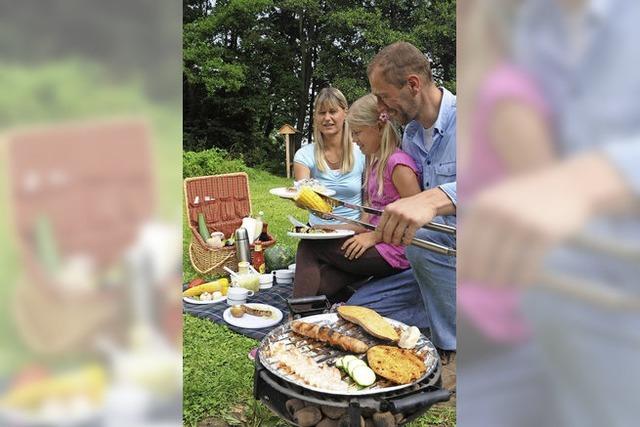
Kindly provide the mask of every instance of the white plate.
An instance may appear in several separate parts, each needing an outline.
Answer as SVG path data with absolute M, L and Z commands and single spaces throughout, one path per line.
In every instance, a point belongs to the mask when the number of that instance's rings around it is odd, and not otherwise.
M 289 199 L 293 199 L 297 193 L 297 191 L 292 191 L 285 187 L 274 188 L 269 190 L 270 194 L 283 198 Z M 326 191 L 320 192 L 327 196 L 332 196 L 336 194 L 335 190 L 327 189 Z
M 226 296 L 222 296 L 221 298 L 213 300 L 203 301 L 198 300 L 187 297 L 183 297 L 183 301 L 193 304 L 212 304 L 224 301 L 228 298 Z
M 269 305 L 256 303 L 248 303 L 247 306 L 258 309 L 269 309 L 274 313 L 272 317 L 268 318 L 250 315 L 245 313 L 242 317 L 238 318 L 232 316 L 230 312 L 232 307 L 226 309 L 223 314 L 223 319 L 230 324 L 237 327 L 249 329 L 256 329 L 269 327 L 277 324 L 283 319 L 283 313 L 277 308 Z
M 342 238 L 354 235 L 356 233 L 352 230 L 336 230 L 331 232 L 321 233 L 302 233 L 288 232 L 287 235 L 296 238 L 314 240 L 334 239 L 338 238 Z

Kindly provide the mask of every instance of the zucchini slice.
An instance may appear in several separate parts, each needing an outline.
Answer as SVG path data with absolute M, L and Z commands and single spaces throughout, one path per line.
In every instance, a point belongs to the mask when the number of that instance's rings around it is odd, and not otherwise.
M 367 366 L 366 362 L 363 361 L 359 359 L 355 359 L 357 360 L 350 360 L 346 366 L 347 373 L 353 378 L 353 372 L 356 367 L 361 366 Z
M 359 365 L 354 368 L 351 375 L 354 381 L 359 385 L 365 387 L 370 386 L 375 383 L 376 377 L 375 372 L 366 365 Z

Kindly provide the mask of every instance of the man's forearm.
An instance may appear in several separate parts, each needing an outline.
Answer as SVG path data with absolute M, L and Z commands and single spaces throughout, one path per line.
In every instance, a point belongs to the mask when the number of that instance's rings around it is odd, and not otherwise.
M 436 187 L 423 191 L 420 195 L 425 205 L 434 209 L 435 216 L 452 215 L 456 215 L 456 207 L 451 197 L 441 187 Z

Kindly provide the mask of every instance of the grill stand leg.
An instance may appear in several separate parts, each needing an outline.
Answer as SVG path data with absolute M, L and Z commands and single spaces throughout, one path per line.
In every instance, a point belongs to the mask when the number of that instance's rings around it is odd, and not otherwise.
M 349 422 L 350 427 L 360 427 L 361 413 L 361 407 L 357 401 L 350 401 L 348 409 L 348 412 L 350 423 Z

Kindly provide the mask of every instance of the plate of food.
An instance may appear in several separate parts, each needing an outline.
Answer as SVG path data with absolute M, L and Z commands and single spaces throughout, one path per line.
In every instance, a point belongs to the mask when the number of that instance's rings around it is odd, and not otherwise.
M 320 227 L 294 226 L 287 234 L 291 237 L 303 239 L 318 240 L 342 238 L 351 236 L 356 233 L 352 230 L 338 229 L 334 230 Z
M 223 314 L 223 319 L 228 323 L 237 327 L 251 329 L 256 329 L 268 327 L 278 324 L 283 319 L 283 313 L 277 308 L 270 305 L 257 303 L 249 303 L 241 305 L 235 305 L 225 310 Z
M 193 296 L 189 297 L 185 296 L 183 298 L 184 301 L 193 304 L 212 304 L 221 302 L 227 300 L 227 296 L 222 295 L 220 291 L 211 293 L 205 292 L 197 296 Z
M 277 188 L 273 188 L 269 190 L 269 193 L 276 196 L 287 199 L 294 199 L 296 194 L 297 194 L 297 189 L 294 187 L 279 187 Z
M 294 199 L 300 188 L 304 186 L 310 187 L 315 191 L 321 194 L 328 196 L 332 196 L 336 194 L 335 190 L 328 189 L 318 181 L 314 179 L 305 179 L 298 181 L 294 182 L 294 185 L 289 187 L 280 187 L 269 190 L 270 194 L 275 195 L 282 198 Z

